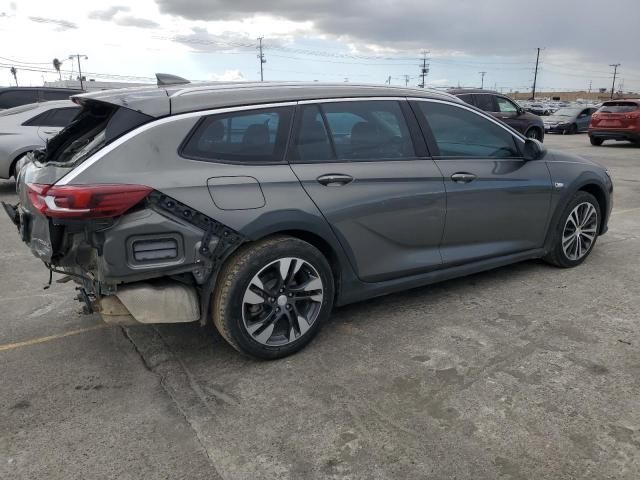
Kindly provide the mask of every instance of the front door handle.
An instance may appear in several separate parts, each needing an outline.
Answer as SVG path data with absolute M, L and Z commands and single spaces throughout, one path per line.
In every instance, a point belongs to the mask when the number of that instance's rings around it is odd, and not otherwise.
M 452 175 L 451 174 L 451 178 L 454 182 L 459 183 L 468 183 L 476 179 L 476 175 L 469 173 L 464 173 L 460 172 L 462 173 L 456 173 Z
M 328 174 L 320 176 L 316 180 L 321 184 L 325 186 L 340 186 L 345 185 L 351 183 L 354 179 L 352 176 L 344 174 Z

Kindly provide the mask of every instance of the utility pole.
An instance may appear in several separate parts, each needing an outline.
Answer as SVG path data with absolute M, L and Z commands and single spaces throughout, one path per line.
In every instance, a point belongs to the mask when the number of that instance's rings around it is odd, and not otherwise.
M 391 80 L 392 76 L 390 75 L 389 75 L 385 83 L 390 86 L 391 84 Z
M 535 100 L 536 89 L 537 79 L 538 70 L 539 66 L 540 48 L 537 48 L 537 54 L 535 70 L 534 75 L 534 79 L 532 91 L 532 100 Z
M 80 58 L 82 57 L 86 60 L 88 60 L 88 56 L 81 54 L 73 54 L 68 57 L 68 58 L 72 60 L 75 58 L 77 58 L 79 74 L 80 86 L 81 90 L 84 90 L 83 83 L 83 78 L 81 68 L 81 63 Z
M 486 71 L 482 71 L 478 73 L 481 75 L 481 89 L 485 88 L 484 87 L 484 79 L 487 72 Z
M 410 75 L 406 74 L 404 75 L 405 83 L 405 87 L 408 87 L 408 84 L 410 79 Z
M 259 43 L 258 50 L 259 48 L 259 53 L 257 56 L 260 62 L 260 81 L 262 82 L 264 81 L 263 76 L 263 64 L 267 62 L 266 61 L 263 51 L 263 37 L 262 36 L 258 38 Z
M 619 66 L 621 66 L 620 62 L 616 64 L 611 64 L 608 66 L 613 67 L 614 67 L 613 80 L 610 99 L 613 99 L 615 87 L 615 83 L 617 74 L 617 70 Z
M 417 86 L 421 88 L 425 88 L 425 79 L 429 72 L 429 64 L 427 63 L 428 57 L 427 57 L 429 52 L 427 51 L 423 51 L 422 54 L 423 55 L 420 75 L 422 79 L 421 84 Z
M 592 80 L 590 80 L 589 83 L 588 93 L 590 94 L 592 89 Z

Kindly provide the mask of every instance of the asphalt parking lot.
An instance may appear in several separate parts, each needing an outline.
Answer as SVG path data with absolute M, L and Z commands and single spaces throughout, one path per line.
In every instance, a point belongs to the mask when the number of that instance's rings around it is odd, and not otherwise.
M 528 262 L 339 309 L 314 342 L 301 353 L 281 361 L 255 362 L 239 356 L 212 329 L 189 325 L 124 328 L 104 325 L 97 316 L 80 315 L 72 284 L 57 284 L 43 291 L 48 276 L 44 267 L 21 243 L 7 216 L 0 217 L 0 479 L 102 479 L 408 479 L 640 479 L 640 148 L 620 143 L 591 148 L 586 135 L 547 137 L 545 144 L 598 159 L 611 170 L 615 185 L 615 204 L 608 234 L 600 238 L 593 254 L 578 268 L 563 271 L 538 262 Z M 14 200 L 14 182 L 0 180 L 0 200 Z

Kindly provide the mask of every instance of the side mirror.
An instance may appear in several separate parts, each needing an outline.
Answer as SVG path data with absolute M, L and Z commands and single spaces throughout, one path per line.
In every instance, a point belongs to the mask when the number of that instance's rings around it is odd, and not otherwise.
M 527 138 L 524 145 L 523 153 L 523 157 L 526 161 L 537 160 L 541 159 L 546 155 L 547 151 L 545 146 L 539 141 L 531 138 Z

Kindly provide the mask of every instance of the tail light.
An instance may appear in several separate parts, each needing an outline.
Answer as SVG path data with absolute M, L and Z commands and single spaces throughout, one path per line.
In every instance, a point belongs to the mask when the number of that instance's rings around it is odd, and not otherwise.
M 147 186 L 122 184 L 66 185 L 62 186 L 37 184 L 27 184 L 29 198 L 33 206 L 44 215 L 51 218 L 88 219 L 109 218 L 120 216 L 144 199 L 153 189 Z

